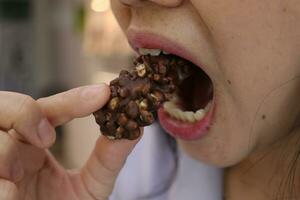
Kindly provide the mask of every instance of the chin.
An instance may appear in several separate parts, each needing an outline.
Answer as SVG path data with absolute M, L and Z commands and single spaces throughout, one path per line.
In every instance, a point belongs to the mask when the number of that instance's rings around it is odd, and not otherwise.
M 188 155 L 192 158 L 201 162 L 218 167 L 222 167 L 222 168 L 235 166 L 240 163 L 250 155 L 254 148 L 254 144 L 249 144 L 247 140 L 237 141 L 230 141 L 225 139 L 220 136 L 218 137 L 214 137 L 214 131 L 205 137 L 197 141 L 188 141 L 177 139 L 177 142 L 180 148 Z

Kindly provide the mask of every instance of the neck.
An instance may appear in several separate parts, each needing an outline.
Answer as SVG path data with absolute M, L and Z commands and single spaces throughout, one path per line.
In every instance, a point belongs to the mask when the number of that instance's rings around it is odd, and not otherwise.
M 259 152 L 255 152 L 245 160 L 239 164 L 226 170 L 225 177 L 225 193 L 226 199 L 233 200 L 239 200 L 241 199 L 246 200 L 255 199 L 257 200 L 298 199 L 300 194 L 300 151 L 300 129 L 299 129 L 283 139 L 279 140 L 268 148 Z

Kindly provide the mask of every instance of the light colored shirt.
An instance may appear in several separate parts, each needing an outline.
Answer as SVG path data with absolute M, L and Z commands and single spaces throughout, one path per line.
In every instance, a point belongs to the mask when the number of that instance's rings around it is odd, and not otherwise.
M 110 199 L 111 200 L 190 200 L 222 200 L 222 170 L 213 166 L 208 165 L 192 159 L 178 148 L 178 153 L 177 168 L 175 168 L 176 162 L 174 155 L 163 134 L 165 134 L 158 124 L 153 124 L 153 125 L 145 128 L 143 137 L 142 138 L 128 158 L 125 165 L 117 179 L 115 187 Z M 171 186 L 169 188 L 161 193 L 160 191 L 168 186 Z M 152 198 L 143 198 L 150 195 Z

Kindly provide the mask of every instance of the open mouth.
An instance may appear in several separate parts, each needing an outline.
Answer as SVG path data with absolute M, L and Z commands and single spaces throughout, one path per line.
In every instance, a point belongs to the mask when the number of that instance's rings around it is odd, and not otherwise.
M 193 64 L 186 60 L 189 72 L 189 76 L 186 76 L 184 80 L 181 81 L 178 87 L 178 90 L 174 97 L 171 101 L 165 103 L 163 107 L 166 112 L 172 117 L 177 120 L 185 122 L 192 123 L 199 121 L 204 117 L 209 108 L 213 95 L 213 90 L 212 83 L 209 77 L 205 73 L 205 72 Z
M 189 61 L 159 49 L 152 49 L 138 48 L 139 54 L 143 55 L 160 56 L 165 55 L 171 59 L 174 58 L 179 59 L 182 67 L 178 68 L 180 77 L 177 91 L 171 100 L 164 103 L 163 106 L 158 113 L 161 125 L 165 130 L 173 136 L 186 140 L 192 140 L 197 139 L 204 134 L 205 130 L 209 127 L 212 116 L 213 106 L 213 99 L 214 95 L 213 84 L 209 76 L 199 67 Z

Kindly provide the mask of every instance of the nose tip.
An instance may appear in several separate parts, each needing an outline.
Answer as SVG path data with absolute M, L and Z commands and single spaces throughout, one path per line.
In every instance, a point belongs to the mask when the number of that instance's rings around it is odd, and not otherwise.
M 151 2 L 158 5 L 168 7 L 176 7 L 180 5 L 183 1 L 184 0 L 119 0 L 124 4 L 129 6 L 133 6 L 137 7 L 141 6 L 147 2 Z

